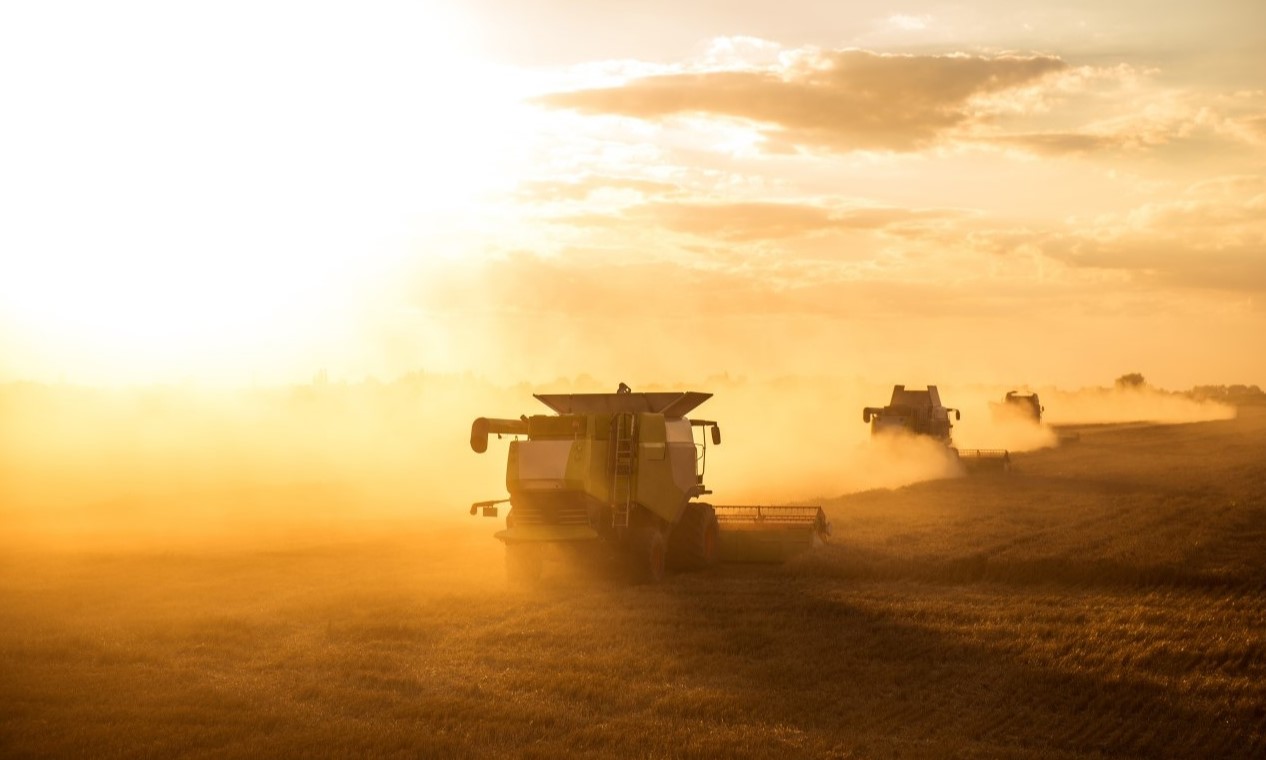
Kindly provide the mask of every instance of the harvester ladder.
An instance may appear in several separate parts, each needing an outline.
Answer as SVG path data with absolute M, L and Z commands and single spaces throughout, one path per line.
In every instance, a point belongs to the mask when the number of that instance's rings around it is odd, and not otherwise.
M 628 527 L 632 503 L 633 481 L 635 457 L 635 432 L 636 416 L 631 413 L 621 413 L 616 415 L 614 420 L 612 481 L 610 492 L 610 503 L 613 527 Z

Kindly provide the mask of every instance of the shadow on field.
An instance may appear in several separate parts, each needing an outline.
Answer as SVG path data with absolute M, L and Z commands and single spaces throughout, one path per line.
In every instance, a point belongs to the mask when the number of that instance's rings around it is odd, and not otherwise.
M 481 533 L 458 531 L 441 535 L 409 534 L 285 551 L 257 550 L 189 554 L 38 557 L 0 565 L 0 663 L 0 756 L 169 757 L 173 755 L 348 757 L 886 757 L 1255 756 L 1264 751 L 1262 604 L 1253 596 L 1207 604 L 1194 592 L 1183 598 L 994 586 L 852 581 L 812 574 L 812 556 L 781 566 L 728 566 L 671 577 L 659 586 L 633 586 L 563 571 L 535 590 L 510 590 L 502 583 L 498 546 Z
M 951 557 L 912 557 L 859 547 L 835 546 L 823 550 L 822 555 L 799 565 L 798 574 L 862 582 L 905 581 L 949 585 L 988 583 L 1016 586 L 1065 587 L 1072 589 L 1103 588 L 1125 590 L 1153 587 L 1174 587 L 1198 590 L 1259 591 L 1266 587 L 1266 578 L 1245 576 L 1238 569 L 1200 568 L 1205 564 L 1239 548 L 1240 542 L 1228 541 L 1202 548 L 1191 564 L 1139 564 L 1108 558 L 1043 557 L 1019 558 L 991 555 L 987 550 Z
M 1257 757 L 1266 749 L 1262 704 L 1221 705 L 1214 695 L 1175 688 L 1185 664 L 1172 662 L 1174 682 L 1167 685 L 1144 668 L 1095 673 L 1079 658 L 1087 649 L 1074 624 L 1061 631 L 998 619 L 1025 599 L 997 593 L 946 599 L 944 589 L 921 585 L 841 587 L 762 568 L 736 568 L 668 585 L 687 637 L 657 642 L 661 646 L 687 645 L 697 658 L 688 680 L 724 682 L 727 702 L 718 713 L 724 721 L 753 720 L 774 730 L 757 756 L 779 750 L 823 756 L 1025 756 Z M 1060 638 L 1052 659 L 1045 660 L 1022 640 Z
M 1119 439 L 1086 442 L 1074 451 L 1047 450 L 1019 457 L 1016 472 L 995 477 L 926 482 L 899 489 L 864 492 L 829 501 L 825 506 L 837 532 L 831 545 L 799 565 L 799 571 L 809 575 L 861 581 L 911 580 L 939 584 L 990 583 L 1127 589 L 1152 586 L 1259 591 L 1266 589 L 1266 565 L 1259 560 L 1266 552 L 1266 462 L 1259 453 L 1266 438 L 1266 419 L 1251 418 L 1228 422 L 1115 431 Z M 1221 442 L 1239 432 L 1258 444 L 1226 447 Z M 1139 440 L 1153 441 L 1155 452 L 1139 451 Z

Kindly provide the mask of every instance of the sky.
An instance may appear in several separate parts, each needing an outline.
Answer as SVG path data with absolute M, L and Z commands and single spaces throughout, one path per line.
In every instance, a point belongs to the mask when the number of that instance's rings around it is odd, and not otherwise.
M 305 381 L 320 371 L 348 381 L 422 370 L 537 383 L 578 375 L 646 383 L 729 376 L 845 376 L 881 382 L 1103 385 L 1130 371 L 1169 389 L 1220 383 L 1266 384 L 1266 3 L 1253 2 L 979 3 L 731 2 L 289 2 L 3 3 L 0 18 L 0 381 L 245 384 Z

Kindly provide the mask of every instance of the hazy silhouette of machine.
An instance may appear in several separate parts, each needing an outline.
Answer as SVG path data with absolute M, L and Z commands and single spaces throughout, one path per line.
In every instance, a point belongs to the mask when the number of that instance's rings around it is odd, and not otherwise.
M 1030 421 L 1035 424 L 1040 424 L 1044 410 L 1037 393 L 1022 394 L 1016 391 L 1008 391 L 1002 402 L 991 402 L 991 409 L 996 420 L 1021 420 Z
M 719 561 L 781 561 L 797 551 L 821 544 L 831 528 L 819 506 L 717 506 L 695 500 L 712 492 L 703 483 L 708 446 L 721 444 L 718 422 L 685 417 L 712 395 L 698 392 L 635 393 L 622 383 L 616 393 L 535 394 L 554 414 L 524 415 L 516 419 L 477 418 L 472 425 L 470 445 L 477 454 L 487 450 L 489 434 L 515 436 L 509 444 L 506 479 L 509 498 L 475 503 L 469 512 L 496 517 L 499 503 L 510 502 L 505 529 L 495 534 L 505 544 L 508 576 L 515 580 L 534 580 L 540 575 L 545 547 L 559 547 L 573 554 L 598 554 L 624 560 L 640 580 L 660 581 L 666 569 L 697 569 Z
M 931 385 L 922 390 L 907 389 L 904 385 L 894 385 L 889 405 L 882 407 L 864 407 L 863 421 L 871 425 L 871 435 L 906 434 L 930 437 L 940 442 L 950 450 L 969 471 L 984 470 L 1007 470 L 1010 466 L 1009 452 L 1002 449 L 960 449 L 955 446 L 952 439 L 953 421 L 962 419 L 960 410 L 942 405 L 937 386 Z

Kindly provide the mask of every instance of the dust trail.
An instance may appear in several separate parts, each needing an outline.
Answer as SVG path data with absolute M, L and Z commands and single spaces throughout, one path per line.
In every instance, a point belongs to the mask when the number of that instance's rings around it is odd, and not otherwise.
M 16 384 L 0 386 L 0 535 L 10 538 L 39 536 L 89 545 L 126 539 L 157 546 L 229 536 L 285 541 L 309 532 L 356 532 L 400 520 L 488 527 L 466 515 L 471 501 L 505 497 L 506 441 L 494 441 L 487 454 L 473 454 L 468 445 L 469 425 L 477 417 L 548 413 L 532 393 L 613 391 L 616 384 L 583 377 L 546 384 L 505 386 L 473 377 L 413 373 L 389 382 L 330 383 L 321 378 L 309 385 L 216 391 L 185 387 L 112 389 Z M 721 376 L 669 385 L 633 384 L 636 390 L 703 390 L 715 395 L 698 410 L 698 417 L 720 421 L 724 444 L 708 448 L 705 481 L 717 503 L 783 503 L 823 499 L 861 490 L 894 487 L 958 474 L 949 452 L 937 442 L 921 439 L 872 439 L 861 408 L 887 404 L 893 386 L 856 378 L 800 376 L 757 381 Z M 944 403 L 961 411 L 953 439 L 962 448 L 1036 449 L 1057 443 L 1047 423 L 1184 422 L 1233 417 L 1234 407 L 1148 388 L 1063 390 L 1038 388 L 1046 412 L 1040 425 L 997 410 L 1009 387 L 940 387 Z
M 1085 388 L 1071 391 L 1050 387 L 1041 388 L 992 386 L 953 387 L 941 388 L 941 395 L 945 404 L 961 410 L 962 419 L 955 423 L 954 438 L 957 445 L 964 448 L 1003 448 L 1013 451 L 1028 451 L 1057 445 L 1057 436 L 1051 426 L 1076 424 L 1151 423 L 1167 424 L 1232 419 L 1236 414 L 1234 406 L 1211 400 L 1197 400 L 1186 394 L 1167 391 L 1144 385 L 1135 387 Z M 1024 414 L 1020 407 L 1005 404 L 1006 392 L 1037 393 L 1042 408 L 1041 423 L 1036 422 Z
M 302 386 L 216 391 L 182 387 L 109 389 L 21 384 L 0 386 L 0 524 L 5 534 L 91 545 L 118 542 L 160 545 L 237 536 L 253 540 L 266 536 L 285 540 L 312 533 L 356 532 L 399 519 L 454 522 L 466 516 L 463 506 L 497 487 L 505 463 L 471 456 L 465 442 L 470 419 L 517 393 L 460 378 L 413 375 L 388 383 L 337 384 L 320 381 Z
M 1236 407 L 1211 400 L 1197 400 L 1185 394 L 1174 393 L 1147 386 L 1140 387 L 1086 388 L 1070 392 L 1053 389 L 1044 391 L 1043 396 L 1050 399 L 1048 416 L 1051 424 L 1083 424 L 1136 422 L 1181 423 L 1233 419 L 1236 415 Z
M 790 377 L 772 381 L 751 381 L 714 378 L 700 386 L 716 394 L 700 410 L 701 416 L 721 421 L 725 441 L 719 449 L 709 451 L 707 481 L 718 503 L 762 502 L 766 503 L 817 500 L 874 488 L 893 488 L 928 479 L 956 476 L 961 471 L 951 452 L 939 442 L 911 436 L 872 438 L 869 425 L 862 420 L 862 408 L 886 404 L 893 387 L 863 380 L 831 377 Z
M 955 421 L 953 436 L 956 445 L 961 448 L 1004 449 L 1013 452 L 1032 451 L 1057 445 L 1057 436 L 1049 425 L 1044 411 L 1040 422 L 1029 415 L 1023 407 L 1005 402 L 1007 392 L 1016 389 L 999 387 L 943 388 L 940 393 L 945 404 L 959 410 L 961 418 Z M 1039 394 L 1039 407 L 1046 406 L 1045 394 Z
M 850 453 L 844 493 L 881 488 L 893 488 L 921 481 L 946 478 L 961 477 L 964 473 L 962 466 L 952 452 L 938 441 L 924 436 L 885 432 L 857 445 Z

